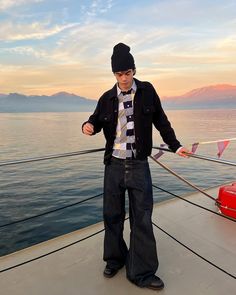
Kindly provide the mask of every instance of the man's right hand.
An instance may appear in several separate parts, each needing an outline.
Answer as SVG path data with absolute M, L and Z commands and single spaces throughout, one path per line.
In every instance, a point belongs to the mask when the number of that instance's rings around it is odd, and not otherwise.
M 92 135 L 94 132 L 94 127 L 91 123 L 88 123 L 84 124 L 84 125 L 82 130 L 84 134 L 88 135 Z

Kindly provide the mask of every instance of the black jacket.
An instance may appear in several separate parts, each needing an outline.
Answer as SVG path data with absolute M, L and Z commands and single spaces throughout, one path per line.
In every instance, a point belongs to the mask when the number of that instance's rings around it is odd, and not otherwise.
M 152 146 L 152 123 L 160 133 L 163 140 L 169 147 L 174 152 L 181 146 L 179 142 L 176 138 L 175 134 L 167 117 L 162 108 L 160 100 L 153 86 L 148 82 L 142 82 L 134 78 L 137 88 L 134 98 L 134 121 L 135 131 L 136 153 L 136 158 L 142 160 L 147 158 L 151 154 Z M 106 145 L 104 159 L 105 164 L 109 163 L 113 150 L 113 146 L 116 135 L 116 130 L 118 115 L 118 108 L 117 87 L 115 84 L 114 87 L 103 94 L 100 98 L 93 114 L 89 117 L 88 121 L 84 122 L 83 125 L 88 122 L 94 125 L 94 135 L 103 129 L 104 135 L 106 139 Z

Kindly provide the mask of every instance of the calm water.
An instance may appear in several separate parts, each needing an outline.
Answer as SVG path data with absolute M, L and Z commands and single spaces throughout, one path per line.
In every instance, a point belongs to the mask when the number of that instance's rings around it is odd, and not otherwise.
M 85 199 L 102 192 L 103 178 L 103 152 L 95 154 L 64 158 L 12 166 L 0 167 L 0 225 L 31 216 Z M 104 140 L 102 134 L 91 137 L 84 136 L 81 132 L 81 124 L 88 117 L 89 113 L 26 113 L 24 114 L 0 114 L 0 161 L 4 161 L 77 151 L 85 149 L 104 147 Z M 0 228 L 0 256 L 25 247 L 80 228 L 96 222 L 102 220 L 102 197 L 89 202 L 18 224 Z M 178 138 L 183 145 L 187 146 L 196 141 L 205 141 L 236 137 L 236 110 L 187 110 L 183 111 L 172 111 L 166 112 L 176 132 Z M 161 161 L 186 178 L 202 188 L 208 187 L 231 181 L 236 180 L 236 168 L 194 159 L 184 159 L 172 154 L 166 154 L 161 157 Z M 157 164 L 150 162 L 153 179 L 153 183 L 177 194 L 185 194 L 191 191 L 187 186 L 160 168 Z M 199 146 L 198 153 L 216 158 L 217 150 L 216 144 Z M 232 141 L 221 158 L 236 161 L 236 142 Z M 166 194 L 154 189 L 154 197 L 156 202 L 170 198 Z M 154 134 L 154 145 L 159 145 L 162 141 L 157 131 Z

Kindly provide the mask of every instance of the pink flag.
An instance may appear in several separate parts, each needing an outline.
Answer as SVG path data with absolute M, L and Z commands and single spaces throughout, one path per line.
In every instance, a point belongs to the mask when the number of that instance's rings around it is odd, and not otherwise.
M 160 149 L 158 153 L 154 155 L 154 157 L 156 160 L 161 157 L 161 156 L 165 153 L 161 150 Z
M 154 155 L 154 157 L 156 160 L 161 157 L 161 156 L 165 153 L 161 150 L 160 149 L 158 153 Z M 169 147 L 165 144 L 160 144 L 160 147 L 164 148 L 167 147 Z
M 223 152 L 229 143 L 231 141 L 227 140 L 225 141 L 217 142 L 218 150 L 217 156 L 220 158 Z
M 199 143 L 195 143 L 193 144 L 192 145 L 192 153 L 195 153 L 196 149 L 197 150 Z

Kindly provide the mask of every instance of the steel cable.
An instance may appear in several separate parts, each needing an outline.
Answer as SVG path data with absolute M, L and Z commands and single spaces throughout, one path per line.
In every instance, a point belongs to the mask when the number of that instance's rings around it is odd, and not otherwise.
M 167 235 L 172 239 L 174 240 L 188 250 L 206 262 L 219 270 L 226 274 L 234 279 L 236 279 L 236 276 L 232 274 L 220 267 L 204 257 L 199 254 L 195 251 L 191 249 L 191 248 L 187 246 L 183 243 L 181 242 L 173 236 L 163 229 L 153 222 L 152 223 L 152 224 Z
M 102 193 L 94 196 L 75 203 L 70 204 L 65 206 L 48 211 L 45 212 L 40 214 L 29 217 L 19 220 L 11 222 L 6 224 L 0 225 L 0 229 L 1 228 L 15 224 L 19 223 L 32 219 L 49 214 L 55 212 L 77 205 L 87 201 L 98 197 L 104 194 Z
M 189 203 L 190 204 L 198 207 L 202 209 L 210 212 L 218 216 L 222 217 L 231 221 L 236 222 L 236 220 L 235 219 L 219 213 L 207 208 L 195 203 L 188 200 L 171 192 L 170 192 L 155 185 L 151 185 L 154 187 L 160 190 L 169 194 L 182 200 Z

